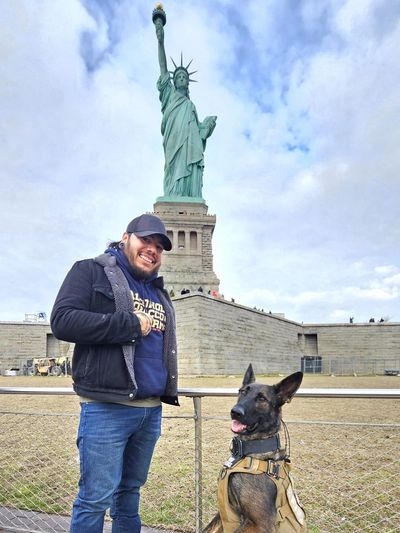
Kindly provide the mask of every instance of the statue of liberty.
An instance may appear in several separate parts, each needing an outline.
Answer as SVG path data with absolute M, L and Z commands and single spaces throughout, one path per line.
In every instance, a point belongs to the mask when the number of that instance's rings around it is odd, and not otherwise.
M 188 89 L 191 75 L 195 73 L 188 71 L 190 63 L 185 67 L 181 56 L 181 63 L 179 67 L 173 61 L 175 68 L 171 78 L 171 74 L 168 70 L 164 44 L 164 25 L 166 21 L 166 16 L 160 3 L 153 12 L 153 21 L 155 25 L 158 44 L 158 54 L 160 69 L 160 77 L 157 83 L 163 116 L 161 126 L 161 132 L 163 136 L 163 144 L 165 156 L 164 177 L 164 197 L 188 197 L 202 201 L 203 170 L 204 166 L 204 153 L 207 138 L 211 136 L 216 124 L 216 116 L 208 116 L 200 123 L 197 114 L 196 107 L 190 99 Z

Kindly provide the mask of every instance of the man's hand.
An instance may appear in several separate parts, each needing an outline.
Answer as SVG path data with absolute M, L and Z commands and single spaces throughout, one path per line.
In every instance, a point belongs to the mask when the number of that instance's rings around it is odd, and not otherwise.
M 134 311 L 134 313 L 137 317 L 138 318 L 140 323 L 142 336 L 147 336 L 150 332 L 152 328 L 151 318 L 145 313 L 142 311 Z

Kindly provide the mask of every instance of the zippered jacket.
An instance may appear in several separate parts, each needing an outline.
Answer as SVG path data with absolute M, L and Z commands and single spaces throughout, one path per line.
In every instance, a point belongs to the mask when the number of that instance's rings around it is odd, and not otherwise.
M 134 400 L 140 386 L 136 381 L 134 368 L 135 348 L 142 335 L 139 320 L 133 313 L 132 296 L 127 280 L 112 255 L 105 253 L 94 259 L 88 259 L 76 262 L 66 277 L 57 296 L 51 315 L 51 327 L 54 334 L 58 339 L 75 343 L 72 365 L 72 374 L 75 391 L 81 396 L 96 400 L 113 402 Z M 163 402 L 178 405 L 177 392 L 177 359 L 175 313 L 168 294 L 163 287 L 163 280 L 160 276 L 152 282 L 166 313 L 166 328 L 164 332 L 163 353 L 164 365 L 167 371 L 167 379 L 165 394 L 160 397 Z

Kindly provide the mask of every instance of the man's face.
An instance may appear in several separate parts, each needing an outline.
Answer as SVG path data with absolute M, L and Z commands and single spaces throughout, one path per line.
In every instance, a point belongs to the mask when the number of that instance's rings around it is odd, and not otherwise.
M 124 233 L 122 240 L 124 242 L 125 246 L 123 250 L 136 276 L 140 279 L 145 279 L 150 277 L 154 274 L 158 272 L 161 264 L 161 256 L 164 249 L 162 243 L 161 238 L 157 235 L 152 235 L 144 237 L 138 237 L 133 234 Z

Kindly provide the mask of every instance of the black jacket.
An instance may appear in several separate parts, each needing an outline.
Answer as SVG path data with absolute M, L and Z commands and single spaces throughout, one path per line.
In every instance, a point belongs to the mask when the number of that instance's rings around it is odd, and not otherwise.
M 102 254 L 99 258 L 77 261 L 67 275 L 57 296 L 51 315 L 51 327 L 55 336 L 59 339 L 75 343 L 72 367 L 74 389 L 79 395 L 101 401 L 119 401 L 134 400 L 137 392 L 133 366 L 136 340 L 141 337 L 140 322 L 132 312 L 132 300 L 128 284 L 114 257 L 108 254 Z M 162 278 L 157 278 L 154 282 L 157 292 L 166 312 L 167 324 L 164 334 L 164 363 L 168 373 L 167 387 L 162 401 L 178 406 L 177 393 L 177 369 L 175 316 L 172 304 L 167 293 L 163 288 Z

